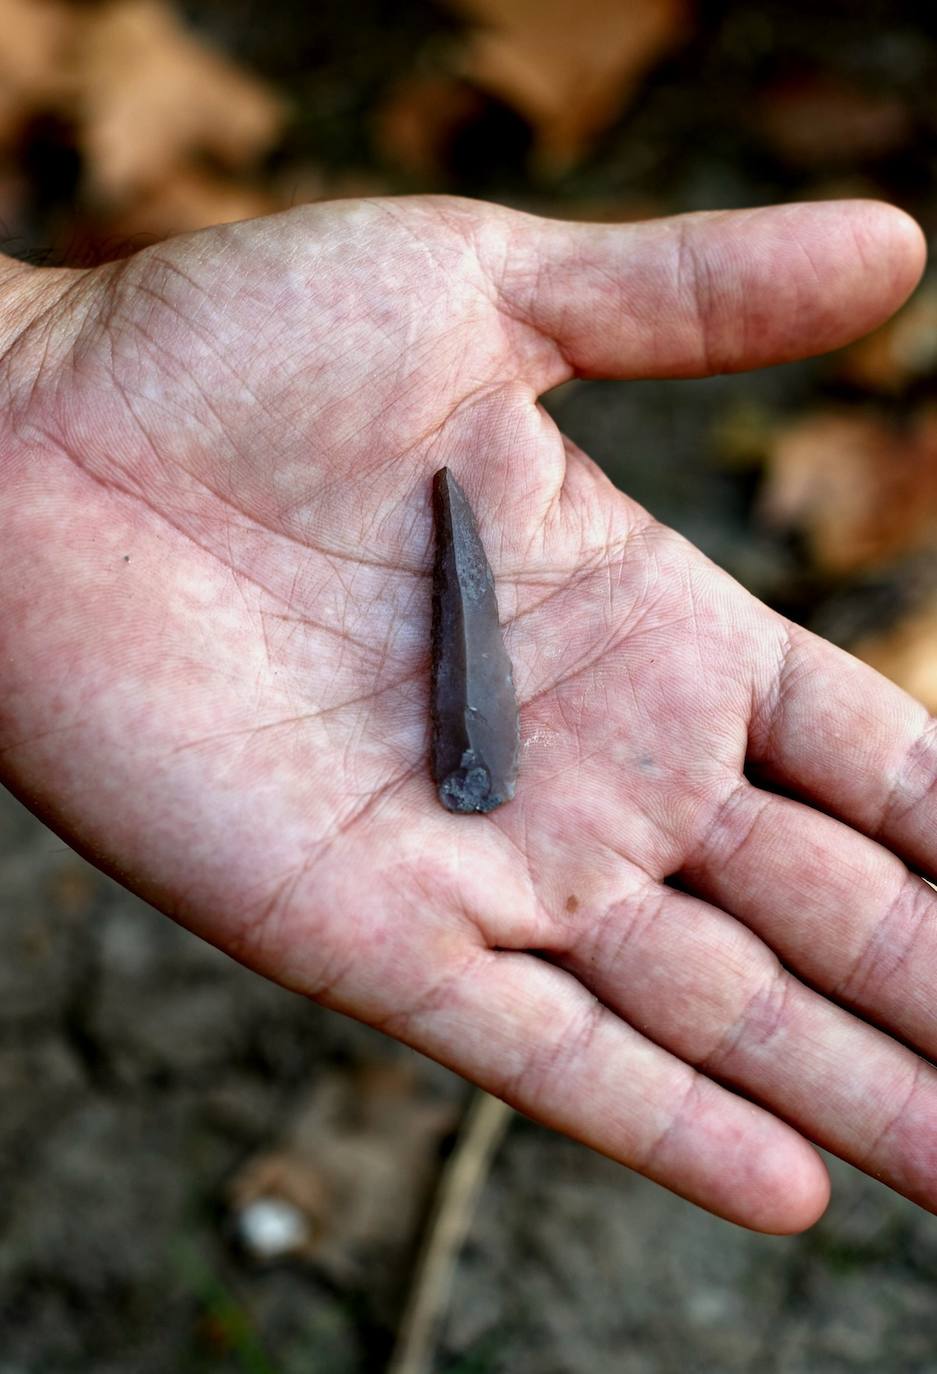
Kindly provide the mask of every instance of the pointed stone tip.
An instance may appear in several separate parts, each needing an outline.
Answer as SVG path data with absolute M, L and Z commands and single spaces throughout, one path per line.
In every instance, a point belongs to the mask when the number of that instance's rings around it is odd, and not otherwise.
M 473 512 L 460 485 L 447 466 L 434 472 L 433 499 L 437 538 L 433 585 L 432 770 L 441 804 L 452 813 L 486 813 L 495 809 L 514 796 L 518 750 L 518 712 L 510 665 L 501 634 L 493 575 L 480 539 Z
M 448 466 L 444 466 L 435 472 L 433 480 L 433 491 L 437 499 L 451 499 L 453 492 L 461 492 L 460 486 Z

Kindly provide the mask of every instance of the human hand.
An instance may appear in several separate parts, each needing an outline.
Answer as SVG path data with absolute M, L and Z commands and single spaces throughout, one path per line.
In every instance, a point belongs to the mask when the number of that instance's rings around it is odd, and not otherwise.
M 824 1209 L 829 1181 L 812 1139 L 937 1211 L 937 998 L 937 896 L 904 866 L 937 871 L 937 739 L 925 711 L 871 670 L 774 614 L 620 492 L 557 431 L 536 397 L 570 376 L 679 376 L 756 366 L 831 348 L 873 327 L 906 297 L 921 270 L 921 235 L 901 213 L 870 203 L 811 205 L 612 227 L 559 224 L 464 200 L 417 199 L 327 204 L 177 239 L 93 272 L 40 272 L 7 264 L 0 288 L 4 399 L 0 513 L 0 758 L 6 783 L 81 851 L 181 922 L 265 975 L 398 1036 L 520 1107 L 725 1217 L 764 1231 L 800 1230 Z M 432 472 L 450 465 L 473 502 L 496 578 L 523 716 L 517 799 L 488 817 L 450 815 L 439 806 L 427 768 Z M 746 778 L 746 766 L 800 799 L 778 796 Z

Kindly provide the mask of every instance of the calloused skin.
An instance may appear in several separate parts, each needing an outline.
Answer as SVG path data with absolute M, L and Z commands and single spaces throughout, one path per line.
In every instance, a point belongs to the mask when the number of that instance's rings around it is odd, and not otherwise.
M 823 1213 L 830 1184 L 814 1141 L 937 1212 L 937 897 L 917 873 L 937 877 L 937 731 L 924 709 L 869 668 L 778 616 L 614 487 L 557 429 L 536 398 L 568 377 L 686 376 L 759 366 L 837 347 L 883 321 L 913 289 L 923 265 L 922 235 L 903 213 L 871 202 L 812 204 L 613 227 L 563 224 L 455 198 L 330 203 L 180 238 L 94 271 L 36 270 L 5 261 L 0 276 L 0 777 L 73 845 L 172 916 L 262 974 L 403 1039 L 516 1105 L 721 1216 L 765 1232 L 797 1232 Z M 493 568 L 521 705 L 522 767 L 516 800 L 487 817 L 448 815 L 436 800 L 427 766 L 432 472 L 449 464 L 472 500 Z

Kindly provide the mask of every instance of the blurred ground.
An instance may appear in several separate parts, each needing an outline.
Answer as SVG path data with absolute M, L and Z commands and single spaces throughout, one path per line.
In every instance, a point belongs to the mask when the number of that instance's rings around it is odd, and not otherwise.
M 557 214 L 616 219 L 838 194 L 884 195 L 937 227 L 937 19 L 910 5 L 711 4 L 638 3 L 624 28 L 614 0 L 544 4 L 359 0 L 191 0 L 172 11 L 150 1 L 0 0 L 0 218 L 6 250 L 42 260 L 92 262 L 187 227 L 333 194 L 451 190 Z M 247 973 L 98 876 L 4 794 L 0 819 L 0 1374 L 235 1374 L 370 1374 L 386 1361 L 421 1215 L 465 1089 L 447 1074 Z M 442 1374 L 649 1374 L 937 1369 L 932 1292 L 937 1273 L 937 1221 L 834 1161 L 834 1206 L 808 1236 L 781 1240 L 753 1236 L 716 1221 L 584 1150 L 516 1119 L 498 1156 L 464 1251 L 435 1368 Z M 686 383 L 569 384 L 548 401 L 562 426 L 630 492 L 774 604 L 861 652 L 937 708 L 937 293 L 928 283 L 896 325 L 843 355 L 745 377 Z M 272 1241 L 293 1254 L 260 1264 L 237 1239 L 237 1208 L 267 1192 L 287 1197 L 309 1233 Z M 361 1121 L 341 1096 L 343 1080 L 379 1106 Z

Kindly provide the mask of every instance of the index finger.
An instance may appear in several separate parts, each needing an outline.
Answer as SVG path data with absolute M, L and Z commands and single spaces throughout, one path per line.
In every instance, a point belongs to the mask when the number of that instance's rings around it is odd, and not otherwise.
M 883 844 L 927 877 L 937 879 L 937 723 L 921 704 L 858 659 L 794 624 L 778 624 L 773 669 L 759 686 L 749 736 L 748 758 L 772 781 L 812 802 Z

